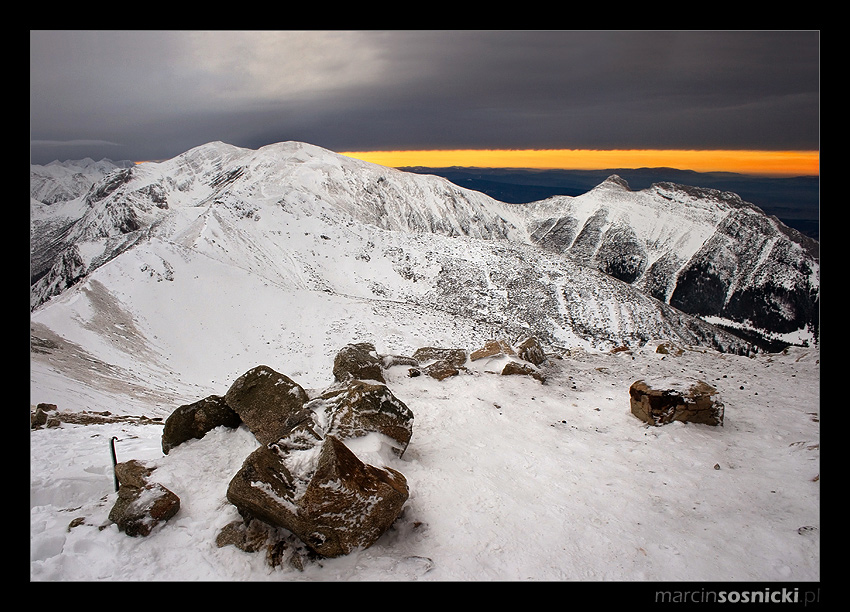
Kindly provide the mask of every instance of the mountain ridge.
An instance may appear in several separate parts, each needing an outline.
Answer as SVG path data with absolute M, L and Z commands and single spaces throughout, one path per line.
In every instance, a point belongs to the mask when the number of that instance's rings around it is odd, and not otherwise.
M 706 204 L 705 193 L 661 187 L 650 193 L 630 191 L 624 181 L 611 177 L 583 196 L 518 207 L 460 187 L 441 177 L 421 176 L 344 157 L 306 143 L 284 142 L 252 150 L 214 141 L 166 161 L 113 170 L 71 201 L 44 203 L 31 198 L 31 245 L 32 311 L 130 249 L 157 237 L 246 269 L 282 286 L 399 302 L 413 299 L 419 305 L 454 304 L 456 311 L 470 313 L 550 336 L 553 342 L 569 325 L 601 340 L 635 342 L 663 328 L 605 331 L 624 312 L 595 319 L 563 297 L 567 289 L 589 301 L 590 268 L 606 273 L 593 279 L 598 292 L 632 305 L 643 302 L 635 290 L 653 300 L 640 308 L 679 325 L 700 342 L 716 332 L 725 348 L 746 346 L 702 323 L 670 310 L 671 279 L 684 265 L 638 244 L 684 243 L 691 237 L 690 257 L 709 242 L 708 223 L 689 225 L 689 235 L 661 235 L 656 225 L 654 242 L 627 230 L 629 224 L 611 223 L 598 206 L 600 201 L 642 198 L 690 210 L 693 219 L 713 213 L 715 231 L 722 213 Z M 336 256 L 327 247 L 342 240 L 357 245 L 345 251 L 347 271 L 323 265 L 322 258 Z M 654 287 L 616 284 L 637 266 L 653 270 Z M 756 260 L 767 261 L 778 243 L 793 251 L 796 241 L 771 234 L 773 249 L 764 248 Z M 499 273 L 497 262 L 483 252 L 499 253 L 511 263 L 505 267 L 526 285 Z M 596 198 L 597 209 L 581 219 L 570 211 Z M 710 280 L 725 285 L 727 293 L 742 279 L 715 274 Z M 728 260 L 730 240 L 715 237 L 720 253 Z M 542 273 L 534 267 L 545 260 L 548 279 L 537 286 Z M 699 313 L 722 320 L 732 313 L 720 311 Z M 550 230 L 559 224 L 560 238 L 571 235 L 570 248 Z M 816 275 L 817 259 L 807 255 L 810 273 Z M 523 289 L 549 307 L 536 308 Z M 562 252 L 574 248 L 578 238 L 586 251 Z M 516 318 L 529 310 L 536 310 L 534 317 Z M 458 286 L 453 276 L 466 279 L 466 287 Z M 677 298 L 686 305 L 687 290 Z M 695 294 L 703 287 L 693 282 Z M 541 223 L 552 221 L 546 232 Z M 453 249 L 462 240 L 464 249 Z
M 629 168 L 611 168 L 599 170 L 569 170 L 516 168 L 430 167 L 405 167 L 405 171 L 442 176 L 461 186 L 483 192 L 498 200 L 513 203 L 525 203 L 543 200 L 554 195 L 580 195 L 590 190 L 611 175 L 621 176 L 636 190 L 646 189 L 655 183 L 667 182 L 732 192 L 761 208 L 769 215 L 776 216 L 785 224 L 815 239 L 819 240 L 819 216 L 820 192 L 818 176 L 803 176 L 779 177 L 742 174 L 730 172 L 705 172 L 659 167 Z

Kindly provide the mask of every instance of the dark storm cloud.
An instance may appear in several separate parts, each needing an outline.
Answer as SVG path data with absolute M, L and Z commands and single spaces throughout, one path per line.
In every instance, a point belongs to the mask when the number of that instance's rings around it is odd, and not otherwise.
M 436 148 L 698 148 L 815 149 L 819 147 L 819 32 L 562 31 L 218 32 L 49 32 L 31 32 L 31 147 L 33 162 L 88 156 L 127 159 L 161 159 L 214 139 L 252 148 L 280 140 L 301 140 L 336 150 Z

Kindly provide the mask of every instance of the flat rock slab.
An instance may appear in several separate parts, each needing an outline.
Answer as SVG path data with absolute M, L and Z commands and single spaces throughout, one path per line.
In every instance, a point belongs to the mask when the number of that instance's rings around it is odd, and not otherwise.
M 631 411 L 638 418 L 652 425 L 658 426 L 677 421 L 719 426 L 723 425 L 725 409 L 718 396 L 715 388 L 701 380 L 670 379 L 649 383 L 644 380 L 638 380 L 632 384 L 629 391 Z

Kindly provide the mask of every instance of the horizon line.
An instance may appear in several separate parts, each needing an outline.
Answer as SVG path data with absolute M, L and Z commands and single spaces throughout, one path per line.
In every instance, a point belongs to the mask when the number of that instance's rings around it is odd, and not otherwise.
M 727 172 L 771 176 L 819 176 L 819 151 L 799 150 L 732 150 L 726 149 L 708 150 L 686 149 L 432 149 L 420 150 L 347 151 L 338 154 L 393 168 L 414 167 L 458 167 L 550 169 L 571 170 L 597 170 L 646 167 L 666 167 L 699 172 Z

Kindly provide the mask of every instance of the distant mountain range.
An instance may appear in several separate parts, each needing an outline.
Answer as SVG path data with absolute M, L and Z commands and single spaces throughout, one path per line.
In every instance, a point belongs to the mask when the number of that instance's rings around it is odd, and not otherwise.
M 663 339 L 737 353 L 817 342 L 819 331 L 819 244 L 728 192 L 661 182 L 637 191 L 620 176 L 609 176 L 583 193 L 520 204 L 501 201 L 438 176 L 427 176 L 362 162 L 305 143 L 285 142 L 252 151 L 215 141 L 163 162 L 137 165 L 74 163 L 31 167 L 31 327 L 36 383 L 43 386 L 64 366 L 81 385 L 91 384 L 98 371 L 112 387 L 137 375 L 117 372 L 122 359 L 155 372 L 143 378 L 202 385 L 264 362 L 330 363 L 335 352 L 347 342 L 373 340 L 384 353 L 402 354 L 427 345 L 476 346 L 493 337 L 535 336 L 549 346 L 611 349 Z
M 513 203 L 526 203 L 542 200 L 555 195 L 577 196 L 588 191 L 612 175 L 621 176 L 633 190 L 645 189 L 655 183 L 668 182 L 733 192 L 765 211 L 769 215 L 775 215 L 787 225 L 819 241 L 819 214 L 820 186 L 819 177 L 806 176 L 774 178 L 723 172 L 699 172 L 669 168 L 616 168 L 601 170 L 544 170 L 452 167 L 442 168 L 409 167 L 403 169 L 407 171 L 441 176 L 460 186 L 480 191 L 498 200 Z

